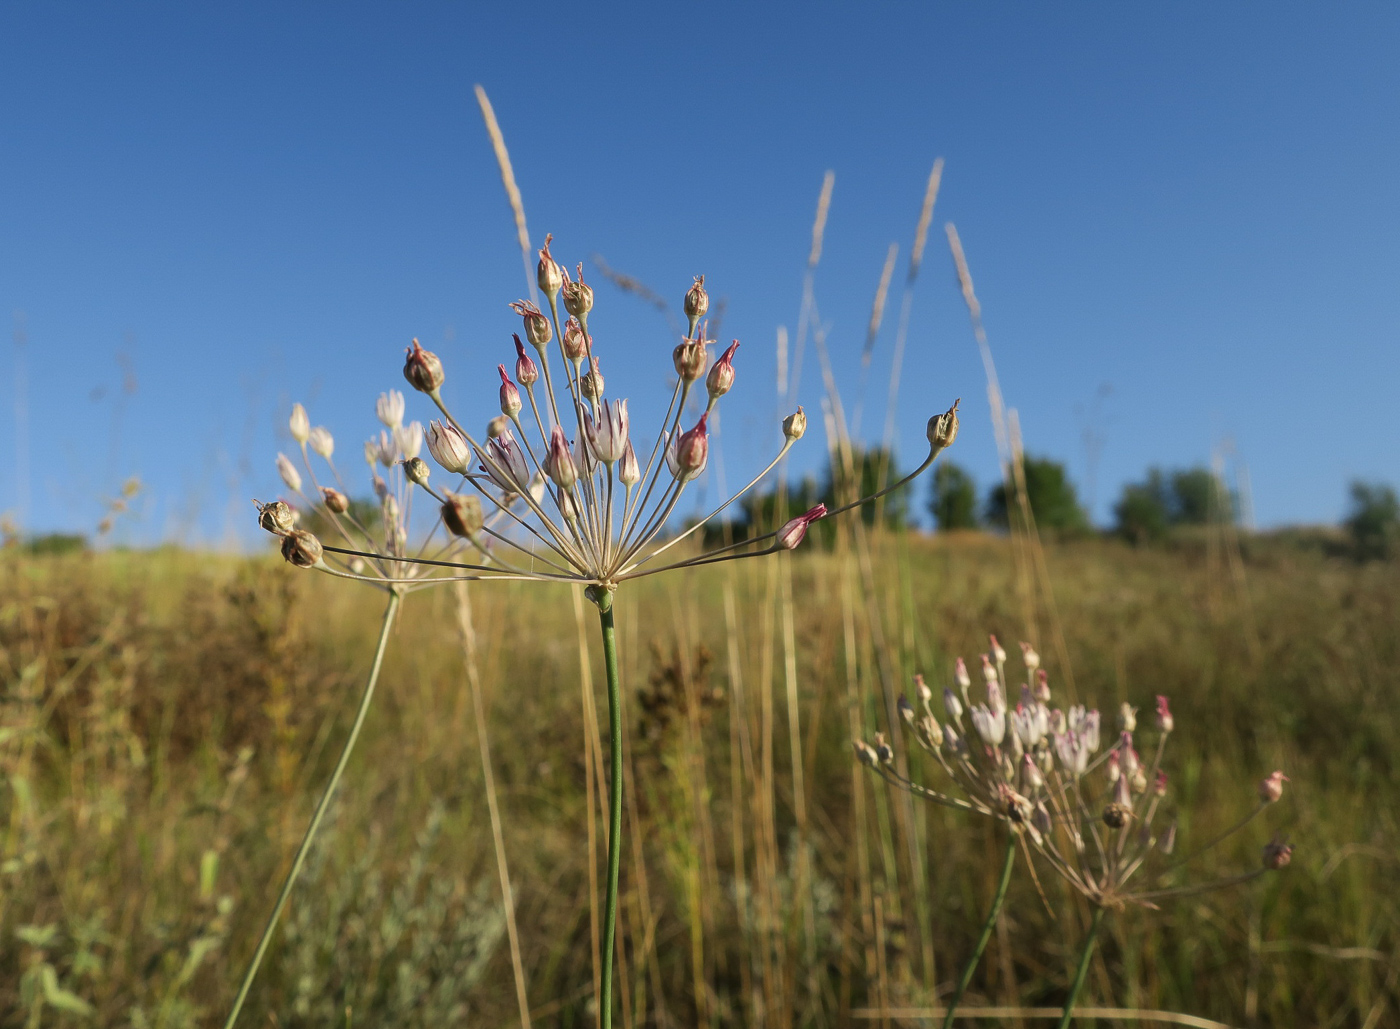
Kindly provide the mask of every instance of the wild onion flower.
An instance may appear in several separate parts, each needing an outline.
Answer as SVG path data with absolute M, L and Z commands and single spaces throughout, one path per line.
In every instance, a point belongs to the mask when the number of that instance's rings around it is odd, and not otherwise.
M 537 265 L 537 282 L 549 312 L 522 298 L 508 305 L 521 319 L 521 333 L 512 335 L 514 380 L 505 363 L 498 364 L 500 417 L 492 417 L 482 438 L 448 407 L 440 391 L 447 375 L 441 359 L 413 340 L 402 371 L 407 382 L 433 402 L 442 419 L 428 424 L 428 453 L 454 481 L 449 488 L 435 487 L 415 464 L 423 433 L 416 422 L 404 428 L 402 398 L 386 392 L 375 409 L 387 429 L 364 447 L 384 513 L 384 527 L 364 527 L 322 501 L 320 506 L 341 538 L 325 543 L 260 505 L 260 524 L 282 537 L 289 562 L 343 577 L 369 580 L 389 590 L 395 602 L 404 591 L 447 581 L 503 579 L 580 583 L 599 610 L 609 688 L 611 767 L 609 854 L 601 1007 L 604 1029 L 611 1025 L 611 984 L 621 825 L 620 698 L 613 615 L 613 594 L 624 582 L 660 572 L 792 550 L 801 542 L 811 521 L 856 507 L 900 488 L 927 469 L 957 435 L 958 403 L 928 421 L 929 455 L 911 474 L 878 492 L 831 511 L 820 505 L 777 529 L 716 550 L 666 560 L 666 555 L 758 484 L 805 434 L 806 417 L 801 408 L 782 421 L 782 443 L 762 471 L 734 494 L 669 539 L 664 535 L 688 485 L 702 475 L 709 463 L 709 418 L 738 382 L 736 339 L 712 365 L 704 317 L 710 303 L 700 276 L 684 297 L 688 332 L 670 355 L 677 377 L 663 416 L 650 433 L 635 437 L 627 399 L 609 398 L 589 322 L 596 300 L 578 265 L 575 279 L 550 255 L 548 236 Z M 407 520 L 419 489 L 435 502 L 435 516 L 424 540 L 414 544 Z M 278 467 L 289 488 L 309 505 L 295 467 L 279 455 Z M 692 424 L 686 410 L 692 394 L 703 379 L 707 401 Z M 298 404 L 290 427 L 306 458 L 303 425 L 305 412 Z M 376 464 L 390 470 L 390 482 L 380 478 Z M 322 455 L 334 474 L 330 444 Z

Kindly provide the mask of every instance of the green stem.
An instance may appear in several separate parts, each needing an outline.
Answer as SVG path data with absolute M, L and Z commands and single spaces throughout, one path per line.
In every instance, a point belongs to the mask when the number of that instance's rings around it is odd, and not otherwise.
M 314 838 L 335 792 L 364 723 L 376 686 L 391 629 L 401 602 L 401 596 L 392 591 L 386 608 L 370 673 L 351 728 L 336 765 L 315 810 L 271 914 L 265 926 L 251 962 L 244 976 L 233 1006 L 224 1024 L 224 1029 L 233 1029 L 254 979 L 267 950 L 278 921 L 308 855 Z
M 1095 905 L 1093 912 L 1090 929 L 1084 945 L 1076 975 L 1067 999 L 1059 1025 L 1059 1029 L 1068 1029 L 1077 997 L 1085 981 L 1090 961 L 1097 939 L 1105 908 Z
M 623 770 L 622 747 L 622 721 L 620 701 L 620 688 L 611 591 L 596 590 L 596 602 L 599 606 L 608 689 L 610 744 L 610 772 L 608 874 L 606 894 L 600 1007 L 602 1018 L 602 1029 L 612 1029 L 612 991 L 617 907 L 621 851 Z
M 1007 892 L 1015 859 L 1017 839 L 1016 832 L 1009 832 L 1005 858 L 997 890 L 971 957 L 948 1004 L 943 1029 L 952 1029 L 957 1007 L 968 987 L 988 943 Z

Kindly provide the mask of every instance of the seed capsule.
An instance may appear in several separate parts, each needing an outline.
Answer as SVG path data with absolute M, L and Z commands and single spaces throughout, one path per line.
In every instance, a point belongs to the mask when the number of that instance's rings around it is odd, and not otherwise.
M 538 369 L 530 357 L 525 353 L 523 345 L 518 334 L 513 336 L 517 352 L 516 373 L 516 379 L 521 386 L 528 387 L 534 384 L 540 378 Z
M 704 373 L 707 358 L 703 341 L 695 339 L 686 339 L 673 350 L 673 365 L 682 382 L 691 383 L 697 381 Z
M 542 293 L 552 300 L 556 297 L 562 286 L 564 279 L 563 269 L 559 265 L 552 257 L 549 250 L 552 239 L 552 234 L 547 234 L 544 246 L 539 251 L 539 260 L 537 266 L 537 284 Z
M 322 499 L 327 509 L 336 514 L 345 514 L 349 507 L 349 501 L 345 494 L 340 491 L 330 487 L 321 487 Z
M 570 315 L 579 318 L 581 322 L 586 320 L 586 316 L 592 309 L 594 300 L 593 289 L 584 283 L 582 275 L 582 263 L 577 266 L 577 282 L 568 280 L 566 275 L 561 290 L 562 298 L 566 309 Z
M 934 450 L 938 451 L 951 446 L 957 435 L 959 423 L 958 414 L 958 407 L 961 400 L 957 400 L 948 411 L 943 414 L 934 416 L 929 420 L 926 432 L 927 438 Z
M 423 349 L 417 339 L 413 339 L 411 347 L 406 351 L 407 356 L 404 371 L 405 378 L 416 389 L 430 395 L 436 392 L 442 385 L 445 377 L 441 362 L 436 355 Z
M 552 328 L 549 318 L 543 315 L 537 306 L 529 301 L 517 300 L 509 305 L 523 320 L 526 338 L 539 350 L 543 350 L 552 337 Z
M 445 492 L 446 501 L 440 509 L 444 525 L 455 535 L 469 538 L 474 536 L 480 531 L 484 524 L 482 505 L 479 497 Z
M 315 566 L 321 561 L 322 547 L 318 539 L 312 534 L 304 530 L 293 530 L 282 538 L 281 553 L 285 560 L 297 567 L 308 568 Z
M 259 505 L 259 523 L 262 528 L 277 535 L 284 535 L 292 531 L 295 527 L 295 515 L 290 506 L 280 500 Z
M 688 334 L 693 335 L 695 326 L 698 322 L 707 312 L 709 308 L 709 299 L 708 294 L 704 287 L 704 275 L 695 277 L 694 284 L 685 295 L 683 306 L 689 325 Z
M 430 470 L 428 465 L 420 458 L 414 457 L 406 460 L 403 464 L 405 475 L 411 481 L 420 486 L 427 487 L 429 479 Z

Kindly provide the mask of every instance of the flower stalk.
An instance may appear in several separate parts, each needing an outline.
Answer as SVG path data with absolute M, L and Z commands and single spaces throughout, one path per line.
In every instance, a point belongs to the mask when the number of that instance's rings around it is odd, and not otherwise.
M 1086 978 L 1093 951 L 1095 947 L 1105 910 L 1102 906 L 1094 905 L 1090 928 L 1080 958 L 1075 978 L 1071 986 L 1059 1024 L 1057 1029 L 1068 1029 L 1072 1020 L 1074 1007 Z
M 1007 892 L 1014 864 L 1018 837 L 1014 832 L 1009 832 L 1004 862 L 996 892 L 972 954 L 949 1001 L 942 1029 L 951 1029 L 954 1023 L 957 1007 L 970 983 L 991 936 Z

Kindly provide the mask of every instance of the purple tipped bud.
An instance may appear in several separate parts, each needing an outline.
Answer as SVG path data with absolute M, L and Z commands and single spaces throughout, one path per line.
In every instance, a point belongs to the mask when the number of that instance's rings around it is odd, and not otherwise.
M 543 466 L 546 473 L 557 486 L 566 491 L 572 487 L 577 480 L 578 472 L 568 442 L 558 425 L 553 427 Z
M 281 500 L 277 500 L 266 504 L 259 504 L 259 525 L 266 530 L 278 535 L 284 535 L 292 531 L 295 527 L 296 517 L 290 506 Z
M 518 334 L 513 336 L 517 352 L 516 373 L 516 379 L 521 386 L 528 387 L 534 384 L 539 378 L 539 371 L 533 361 L 526 353 L 522 342 Z
M 435 421 L 430 422 L 427 437 L 427 443 L 430 454 L 444 470 L 452 474 L 462 475 L 469 471 L 472 454 L 471 449 L 462 433 L 452 424 Z
M 502 384 L 499 391 L 500 406 L 503 414 L 513 420 L 522 408 L 522 404 L 518 389 L 509 379 L 504 365 L 497 365 Z
M 618 467 L 618 478 L 628 488 L 640 481 L 641 475 L 640 467 L 631 442 L 627 440 Z
M 526 339 L 539 350 L 543 350 L 552 337 L 552 327 L 548 318 L 531 301 L 517 300 L 509 305 L 512 310 L 522 317 Z
M 712 400 L 718 399 L 732 388 L 735 376 L 733 361 L 734 355 L 740 344 L 738 340 L 734 340 L 712 367 L 707 378 L 707 390 Z
M 929 704 L 933 696 L 932 690 L 927 684 L 924 678 L 921 674 L 915 674 L 914 679 L 915 687 L 920 697 L 923 704 Z
M 897 706 L 900 715 L 904 721 L 912 726 L 914 721 L 915 713 L 913 706 L 910 702 L 907 697 L 901 694 L 898 699 Z
M 673 435 L 667 447 L 667 463 L 674 476 L 684 482 L 697 477 L 704 469 L 707 463 L 708 452 L 707 415 L 703 413 L 695 427 L 681 435 Z
M 404 377 L 415 389 L 430 395 L 436 393 L 443 383 L 445 378 L 442 364 L 436 355 L 423 349 L 415 337 L 406 352 L 406 362 L 404 368 Z
M 1159 694 L 1156 698 L 1157 726 L 1162 733 L 1170 733 L 1174 727 L 1174 718 L 1169 708 L 1168 697 Z
M 329 487 L 321 487 L 322 501 L 328 510 L 337 514 L 342 514 L 349 510 L 349 502 L 347 496 L 340 491 Z
M 982 674 L 985 682 L 991 684 L 998 681 L 998 675 L 996 667 L 993 663 L 990 654 L 981 654 L 982 670 Z
M 1291 855 L 1294 848 L 1286 842 L 1286 837 L 1279 835 L 1273 838 L 1263 849 L 1262 863 L 1265 868 L 1271 870 L 1279 870 L 1287 866 L 1291 861 Z
M 318 539 L 312 534 L 304 530 L 295 529 L 283 537 L 281 548 L 282 555 L 288 563 L 301 568 L 310 568 L 320 563 L 322 555 L 322 547 Z
M 798 410 L 787 417 L 782 424 L 784 435 L 787 440 L 794 441 L 801 439 L 805 433 L 807 425 L 807 419 L 803 408 L 799 406 Z
M 824 504 L 819 504 L 807 512 L 787 522 L 777 533 L 776 542 L 779 547 L 790 550 L 795 549 L 805 538 L 809 525 L 827 514 L 827 510 Z
M 1281 770 L 1277 770 L 1259 782 L 1257 793 L 1261 801 L 1266 804 L 1276 802 L 1281 798 L 1283 791 L 1283 782 L 1291 781 Z
M 962 657 L 956 659 L 955 670 L 955 681 L 964 691 L 970 687 L 971 681 L 966 664 Z
M 549 249 L 553 234 L 547 234 L 544 246 L 539 251 L 539 261 L 537 267 L 537 284 L 542 293 L 552 299 L 558 295 L 564 280 L 563 270 L 552 257 Z

